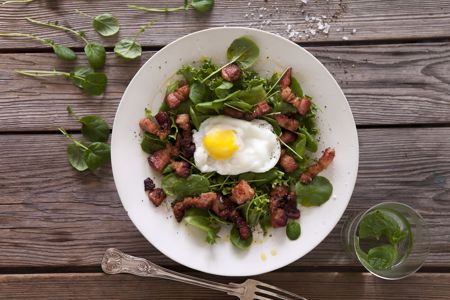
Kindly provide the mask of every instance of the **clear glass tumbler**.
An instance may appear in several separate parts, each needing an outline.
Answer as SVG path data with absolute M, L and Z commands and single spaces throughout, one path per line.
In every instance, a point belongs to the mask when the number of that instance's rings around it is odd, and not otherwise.
M 403 278 L 416 272 L 423 264 L 429 253 L 430 244 L 428 228 L 424 220 L 414 209 L 407 205 L 395 202 L 385 202 L 374 206 L 367 210 L 357 213 L 350 217 L 344 225 L 341 234 L 346 251 L 355 258 L 370 272 L 378 277 L 389 280 L 394 280 Z

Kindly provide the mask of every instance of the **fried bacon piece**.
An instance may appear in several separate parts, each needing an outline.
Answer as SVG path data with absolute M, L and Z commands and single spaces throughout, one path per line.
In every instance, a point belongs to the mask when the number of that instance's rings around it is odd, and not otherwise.
M 165 112 L 159 112 L 155 117 L 156 121 L 148 118 L 144 118 L 140 120 L 139 125 L 141 129 L 149 133 L 153 134 L 157 136 L 162 140 L 166 139 L 166 138 L 170 132 L 170 119 L 167 113 Z
M 291 67 L 287 69 L 282 78 L 281 78 L 279 83 L 281 88 L 282 89 L 290 86 L 291 82 L 292 67 L 291 69 Z
M 225 66 L 221 71 L 221 75 L 224 80 L 231 82 L 238 80 L 241 74 L 241 71 L 238 65 L 234 64 L 232 64 Z
M 269 208 L 271 215 L 271 221 L 272 227 L 276 228 L 286 226 L 288 218 L 292 218 L 297 219 L 300 217 L 300 212 L 297 207 L 296 196 L 294 192 L 289 192 L 288 187 L 282 186 L 277 186 L 271 191 L 269 203 Z
M 153 181 L 150 177 L 149 177 L 144 180 L 144 190 L 147 191 L 152 191 L 155 187 L 155 185 Z
M 329 166 L 329 165 L 333 160 L 335 156 L 335 149 L 329 147 L 325 149 L 322 155 L 319 159 L 318 162 L 310 166 L 307 171 L 300 175 L 300 181 L 305 184 L 310 183 L 314 177 L 318 175 L 318 174 Z
M 292 143 L 292 142 L 296 141 L 297 137 L 297 135 L 296 134 L 289 131 L 283 131 L 282 135 L 280 137 L 281 141 L 285 143 L 286 144 Z
M 225 106 L 223 110 L 224 115 L 226 115 L 234 118 L 241 119 L 249 121 L 260 117 L 266 114 L 271 111 L 271 107 L 268 104 L 266 100 L 263 100 L 256 104 L 255 108 L 254 109 L 251 113 L 247 112 L 242 112 L 236 109 L 229 107 Z
M 170 109 L 174 109 L 178 107 L 180 103 L 188 99 L 190 90 L 189 85 L 187 85 L 184 81 L 180 81 L 179 84 L 179 88 L 174 91 L 170 93 L 166 96 L 165 101 L 167 105 Z
M 228 197 L 222 197 L 223 201 L 221 202 L 219 198 L 215 200 L 211 208 L 212 211 L 217 215 L 222 218 L 230 221 L 234 223 L 239 232 L 240 237 L 242 240 L 246 240 L 251 237 L 251 230 L 249 226 L 245 220 L 236 209 L 236 204 Z
M 232 188 L 231 195 L 232 195 L 231 200 L 237 204 L 240 205 L 250 200 L 254 197 L 255 193 L 255 192 L 248 183 L 244 180 L 240 180 L 238 184 L 237 184 Z
M 299 126 L 299 121 L 294 118 L 292 118 L 285 114 L 275 114 L 274 117 L 278 124 L 282 127 L 286 129 L 291 131 L 295 131 Z
M 279 163 L 285 172 L 288 173 L 294 172 L 298 167 L 298 165 L 294 158 L 285 151 L 283 150 L 280 157 Z
M 246 119 L 246 113 L 240 111 L 230 107 L 224 105 L 223 114 L 237 119 Z
M 166 199 L 166 195 L 164 191 L 160 188 L 156 188 L 154 189 L 148 193 L 149 200 L 157 207 L 161 205 L 162 202 Z
M 184 216 L 185 210 L 191 208 L 210 209 L 215 201 L 217 201 L 219 197 L 217 193 L 213 192 L 201 193 L 199 197 L 189 197 L 185 198 L 181 201 L 176 203 L 173 207 L 173 211 L 175 218 L 180 223 Z
M 189 176 L 190 174 L 190 167 L 187 161 L 173 161 L 172 159 L 171 163 L 171 166 L 177 176 L 185 178 Z
M 185 130 L 191 130 L 190 121 L 190 119 L 189 114 L 178 114 L 176 117 L 175 123 L 182 129 Z
M 252 113 L 251 114 L 251 118 L 254 119 L 262 116 L 270 112 L 271 111 L 271 107 L 268 104 L 266 100 L 263 100 L 256 104 L 256 105 Z
M 175 156 L 179 154 L 179 152 L 177 148 L 170 144 L 167 144 L 166 148 L 157 151 L 152 154 L 148 157 L 148 161 L 151 167 L 155 170 L 159 172 L 162 172 L 165 167 L 169 164 L 172 156 Z

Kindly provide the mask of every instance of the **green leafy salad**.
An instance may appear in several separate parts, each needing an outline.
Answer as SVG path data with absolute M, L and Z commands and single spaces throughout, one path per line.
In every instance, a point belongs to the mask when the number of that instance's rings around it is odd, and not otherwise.
M 227 50 L 227 64 L 220 66 L 206 58 L 181 67 L 177 72 L 178 78 L 168 84 L 164 101 L 158 112 L 154 113 L 147 109 L 139 124 L 143 132 L 141 149 L 149 154 L 148 161 L 151 168 L 162 176 L 162 186 L 157 188 L 151 178 L 145 179 L 144 186 L 150 201 L 156 206 L 162 205 L 168 195 L 173 200 L 170 204 L 177 222 L 184 221 L 191 226 L 205 232 L 207 243 L 214 244 L 219 236 L 219 231 L 224 227 L 230 229 L 230 242 L 238 248 L 245 249 L 252 245 L 253 233 L 257 230 L 266 234 L 269 228 L 284 228 L 290 241 L 298 239 L 301 233 L 299 204 L 306 206 L 318 206 L 326 202 L 332 194 L 332 185 L 328 179 L 317 175 L 332 162 L 335 155 L 334 148 L 326 148 L 317 160 L 312 157 L 318 150 L 316 115 L 317 110 L 312 98 L 304 93 L 299 82 L 293 75 L 292 68 L 286 68 L 282 73 L 276 72 L 269 78 L 265 78 L 252 69 L 259 56 L 259 47 L 248 37 L 244 36 L 234 40 Z

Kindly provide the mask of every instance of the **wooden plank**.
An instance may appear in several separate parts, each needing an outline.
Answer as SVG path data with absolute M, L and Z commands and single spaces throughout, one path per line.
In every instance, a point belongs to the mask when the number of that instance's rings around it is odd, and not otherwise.
M 450 123 L 450 83 L 447 78 L 450 61 L 450 43 L 407 44 L 367 46 L 321 47 L 307 48 L 322 61 L 333 74 L 340 84 L 348 98 L 357 124 L 362 125 L 430 123 Z M 72 65 L 64 64 L 49 54 L 0 54 L 0 115 L 0 131 L 33 131 L 54 130 L 60 126 L 78 130 L 79 126 L 72 118 L 67 116 L 66 107 L 70 103 L 79 114 L 97 114 L 105 116 L 111 125 L 116 109 L 126 85 L 139 68 L 154 52 L 146 52 L 141 61 L 125 61 L 109 54 L 106 71 L 109 77 L 109 83 L 106 93 L 102 98 L 86 96 L 76 87 L 62 78 L 40 79 L 29 78 L 17 74 L 13 71 L 18 68 L 37 69 L 53 69 L 70 70 Z
M 105 248 L 116 247 L 134 255 L 145 256 L 157 263 L 168 266 L 177 265 L 149 245 L 137 231 L 123 209 L 116 193 L 109 167 L 95 173 L 78 173 L 72 170 L 66 160 L 65 148 L 67 142 L 63 136 L 47 134 L 0 135 L 0 191 L 0 250 L 0 267 L 60 266 L 98 266 Z M 398 201 L 407 203 L 418 209 L 430 226 L 431 252 L 425 264 L 428 267 L 450 267 L 450 250 L 448 243 L 450 236 L 450 211 L 447 206 L 450 199 L 450 158 L 448 154 L 450 150 L 450 128 L 432 128 L 406 129 L 359 129 L 361 150 L 359 175 L 354 193 L 344 218 L 323 243 L 310 253 L 290 266 L 313 267 L 357 266 L 356 262 L 349 258 L 344 251 L 340 238 L 341 222 L 351 214 L 384 201 Z
M 0 295 L 2 299 L 81 299 L 134 299 L 196 299 L 237 299 L 223 293 L 202 288 L 160 279 L 135 277 L 131 275 L 118 275 L 110 276 L 98 273 L 89 273 L 85 274 L 43 274 L 21 275 L 0 275 Z M 332 299 L 336 300 L 363 299 L 389 299 L 396 300 L 410 299 L 445 300 L 450 296 L 450 274 L 436 273 L 419 273 L 405 279 L 397 281 L 384 281 L 366 273 L 308 273 L 274 272 L 255 278 L 262 281 L 301 295 L 309 299 Z M 190 273 L 188 274 L 224 283 L 231 282 L 240 282 L 244 280 L 240 278 L 220 278 L 198 273 Z
M 280 1 L 246 0 L 237 0 L 217 1 L 212 12 L 203 15 L 190 11 L 165 14 L 152 14 L 129 10 L 126 6 L 127 2 L 116 0 L 90 1 L 39 1 L 26 5 L 4 5 L 0 11 L 0 31 L 10 31 L 18 29 L 25 32 L 33 32 L 72 46 L 85 46 L 81 41 L 63 32 L 37 27 L 25 21 L 23 17 L 33 17 L 45 21 L 58 21 L 86 31 L 88 38 L 95 40 L 101 40 L 108 46 L 113 46 L 117 38 L 133 36 L 139 26 L 152 20 L 156 22 L 151 30 L 141 37 L 142 44 L 146 46 L 159 46 L 164 45 L 186 34 L 211 27 L 232 26 L 249 26 L 266 30 L 286 36 L 296 31 L 301 32 L 301 38 L 292 34 L 295 41 L 306 43 L 310 41 L 342 41 L 344 36 L 353 41 L 396 39 L 449 38 L 450 16 L 450 0 L 436 1 L 432 0 L 414 1 L 392 0 L 387 1 L 347 0 L 311 1 L 306 5 L 297 0 Z M 76 13 L 75 8 L 95 15 L 104 12 L 110 12 L 118 17 L 122 25 L 120 36 L 106 39 L 102 39 L 93 31 L 89 19 Z M 305 21 L 306 17 L 313 18 L 324 16 L 337 17 L 330 21 L 331 28 L 328 35 L 322 34 L 310 35 L 309 40 L 303 31 L 309 29 L 308 25 L 315 29 L 319 28 Z M 155 0 L 150 3 L 144 0 L 128 1 L 136 5 L 162 7 L 178 6 L 183 2 L 176 0 Z M 43 47 L 38 43 L 30 43 L 12 39 L 2 41 L 1 48 L 14 48 Z M 270 24 L 262 24 L 269 20 Z M 352 34 L 354 28 L 356 33 Z

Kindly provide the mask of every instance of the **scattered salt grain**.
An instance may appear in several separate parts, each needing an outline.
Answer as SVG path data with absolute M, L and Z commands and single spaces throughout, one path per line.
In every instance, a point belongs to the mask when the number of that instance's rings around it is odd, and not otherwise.
M 357 31 L 358 30 L 354 28 L 352 31 L 352 34 L 355 34 Z
M 345 40 L 349 40 L 348 36 L 343 36 L 342 39 Z

